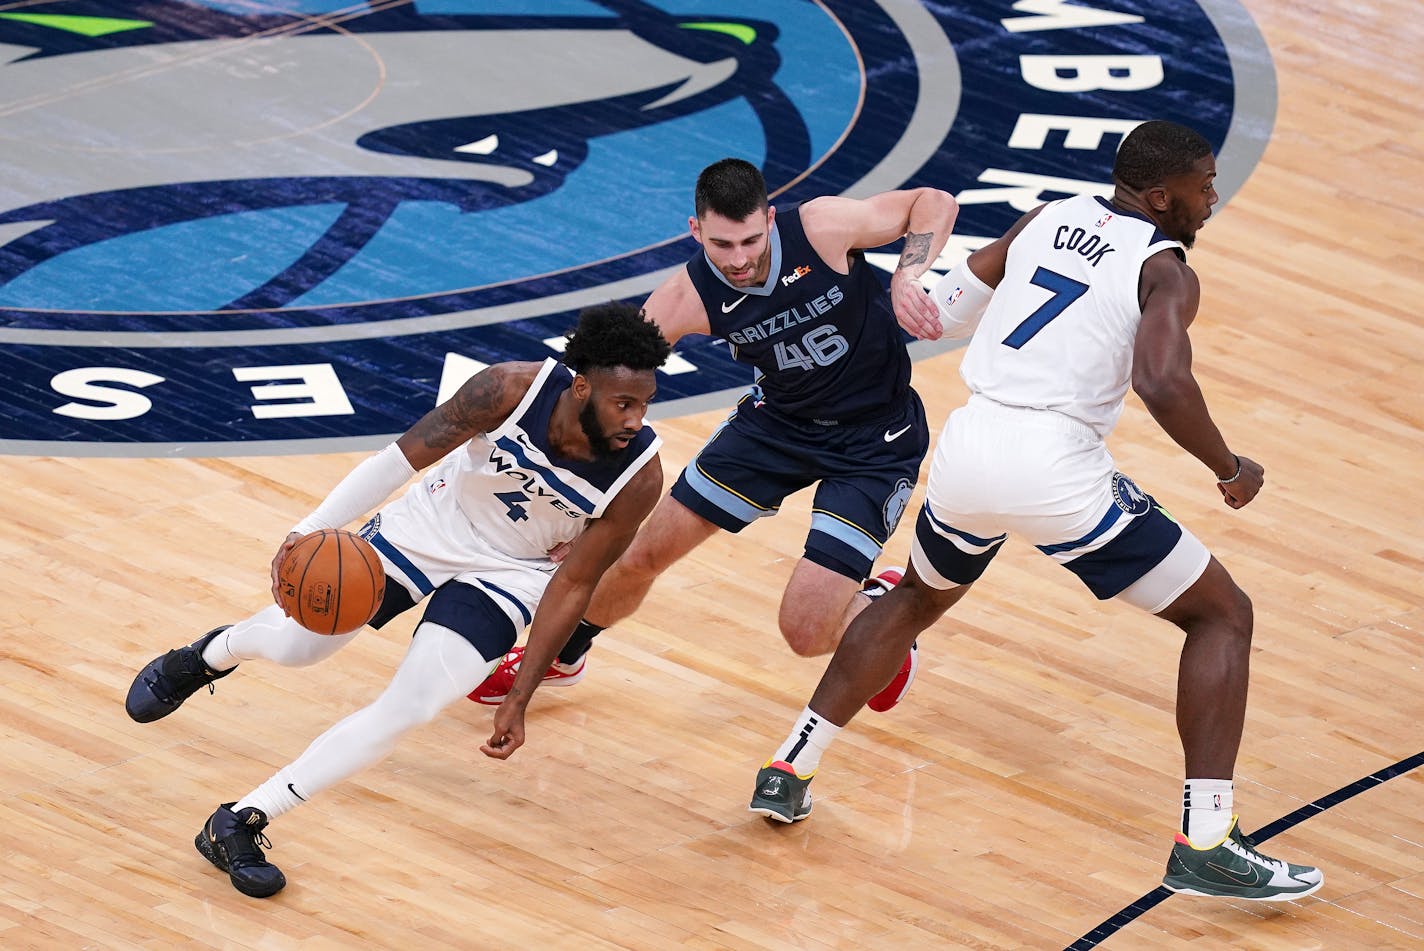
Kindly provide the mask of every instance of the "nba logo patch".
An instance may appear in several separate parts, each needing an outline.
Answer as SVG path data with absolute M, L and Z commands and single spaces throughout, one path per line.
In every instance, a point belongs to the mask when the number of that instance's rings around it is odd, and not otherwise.
M 1111 213 L 1105 213 L 1096 223 L 1095 227 L 1102 228 L 1113 219 L 1114 215 Z
M 1139 488 L 1130 478 L 1119 472 L 1114 474 L 1112 485 L 1113 498 L 1118 507 L 1127 514 L 1131 516 L 1143 515 L 1150 509 L 1152 501 L 1150 497 Z

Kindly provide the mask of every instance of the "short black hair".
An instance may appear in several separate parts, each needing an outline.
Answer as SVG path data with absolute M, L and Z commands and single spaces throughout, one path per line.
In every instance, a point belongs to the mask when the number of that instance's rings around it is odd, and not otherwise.
M 698 176 L 695 192 L 695 214 L 700 220 L 708 210 L 734 221 L 742 221 L 755 212 L 768 207 L 769 202 L 764 177 L 758 168 L 749 162 L 735 158 L 724 158 L 708 166 Z
M 1113 174 L 1115 180 L 1135 190 L 1142 190 L 1161 184 L 1166 178 L 1189 171 L 1194 163 L 1213 152 L 1212 146 L 1203 136 L 1186 126 L 1163 120 L 1152 120 L 1138 125 L 1123 141 L 1116 157 Z
M 655 370 L 661 367 L 672 350 L 656 324 L 646 318 L 641 308 L 625 303 L 609 302 L 580 310 L 578 326 L 566 336 L 563 364 L 583 375 L 591 370 L 624 367 L 634 370 Z

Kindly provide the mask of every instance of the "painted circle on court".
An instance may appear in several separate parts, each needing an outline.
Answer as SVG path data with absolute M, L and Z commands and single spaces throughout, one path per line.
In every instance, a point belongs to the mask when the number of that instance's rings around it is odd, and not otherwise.
M 1040 199 L 1106 188 L 1115 146 L 1137 120 L 1165 117 L 1197 127 L 1217 146 L 1224 194 L 1239 186 L 1261 155 L 1274 117 L 1274 74 L 1261 37 L 1236 0 L 1119 0 L 1110 12 L 1076 4 L 1001 0 L 947 3 L 732 0 L 707 8 L 684 0 L 431 0 L 371 10 L 332 0 L 153 2 L 141 8 L 55 0 L 0 14 L 0 127 L 14 172 L 0 181 L 0 371 L 8 374 L 0 451 L 74 455 L 206 455 L 331 451 L 377 446 L 428 410 L 440 392 L 484 363 L 549 356 L 583 304 L 641 297 L 697 249 L 685 230 L 696 172 L 731 153 L 763 166 L 778 205 L 828 193 L 861 196 L 893 188 L 931 184 L 957 194 L 962 209 L 945 262 L 995 235 Z M 751 378 L 717 340 L 687 338 L 659 380 L 659 416 L 729 404 Z M 917 357 L 943 349 L 916 343 Z

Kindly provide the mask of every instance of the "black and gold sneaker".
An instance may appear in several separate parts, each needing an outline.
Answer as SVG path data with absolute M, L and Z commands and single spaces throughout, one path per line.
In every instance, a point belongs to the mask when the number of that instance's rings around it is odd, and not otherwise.
M 211 640 L 231 625 L 224 625 L 209 632 L 190 645 L 172 650 L 150 662 L 139 672 L 128 691 L 125 704 L 128 715 L 134 720 L 141 723 L 153 722 L 173 712 L 189 697 L 204 685 L 213 693 L 212 683 L 235 670 L 213 671 L 203 661 L 202 652 Z
M 228 873 L 233 887 L 247 896 L 260 898 L 271 897 L 287 884 L 283 873 L 266 859 L 262 847 L 273 847 L 263 832 L 268 823 L 267 816 L 257 808 L 249 807 L 233 812 L 234 802 L 221 805 L 209 818 L 195 840 L 196 849 L 217 868 Z

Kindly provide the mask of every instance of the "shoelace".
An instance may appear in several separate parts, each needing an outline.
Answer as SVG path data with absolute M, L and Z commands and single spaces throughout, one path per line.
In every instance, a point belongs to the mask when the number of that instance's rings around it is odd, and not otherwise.
M 1252 840 L 1243 834 L 1240 839 L 1240 845 L 1247 854 L 1249 858 L 1267 867 L 1277 870 L 1288 871 L 1288 866 L 1286 862 L 1267 856 L 1259 851 Z
M 237 830 L 228 837 L 228 842 L 234 844 L 236 848 L 229 847 L 229 867 L 236 869 L 258 864 L 267 864 L 262 849 L 272 849 L 272 844 L 262 831 L 251 831 L 243 828 Z
M 175 704 L 176 684 L 174 678 L 169 677 L 164 671 L 163 664 L 155 670 L 153 679 L 145 678 L 144 682 L 161 702 L 168 704 Z M 177 662 L 183 675 L 195 679 L 202 679 L 206 673 L 206 667 L 200 656 L 195 658 L 186 657 L 180 650 L 172 652 L 178 655 Z M 206 685 L 210 694 L 215 694 L 215 686 L 210 680 Z

